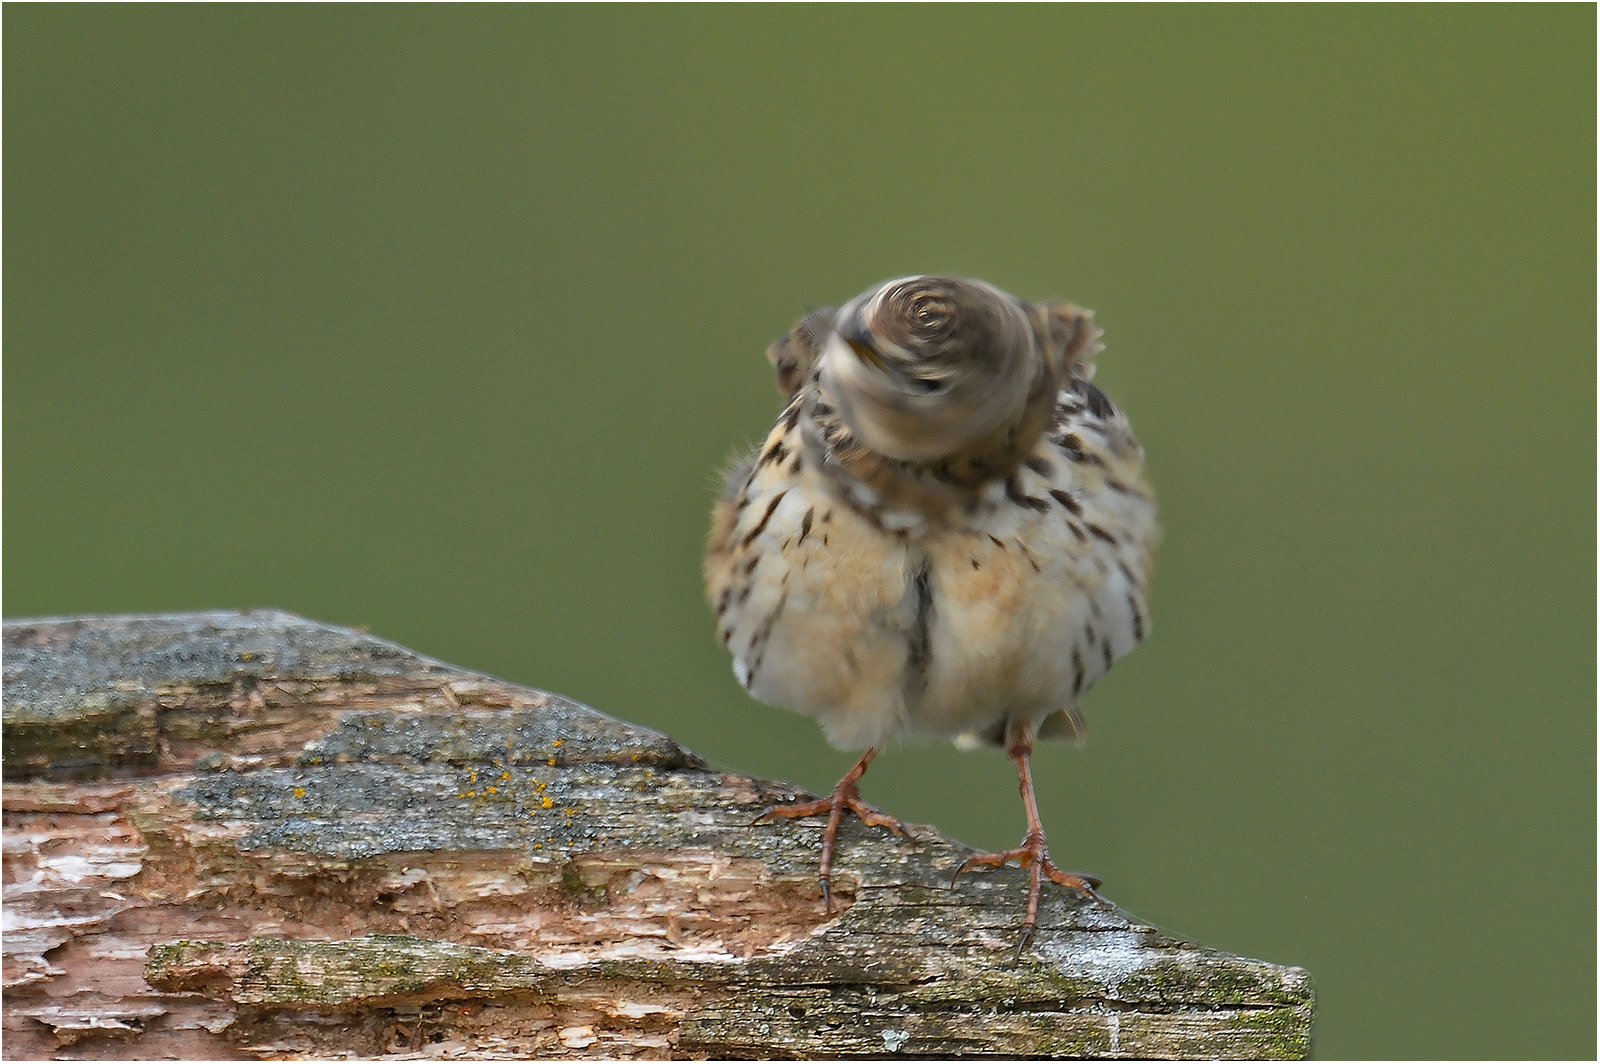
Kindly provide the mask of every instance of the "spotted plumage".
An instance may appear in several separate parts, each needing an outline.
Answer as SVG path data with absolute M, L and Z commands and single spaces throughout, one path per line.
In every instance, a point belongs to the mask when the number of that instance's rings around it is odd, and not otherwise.
M 1156 534 L 1154 503 L 1143 476 L 1143 455 L 1123 416 L 1092 381 L 1099 334 L 1088 313 L 1063 303 L 1028 304 L 979 281 L 914 276 L 877 286 L 841 308 L 814 311 L 768 350 L 787 404 L 765 443 L 732 469 L 714 515 L 706 563 L 707 590 L 738 679 L 755 698 L 817 717 L 833 744 L 869 752 L 829 799 L 801 811 L 831 813 L 822 869 L 825 890 L 839 815 L 846 806 L 892 828 L 895 823 L 859 804 L 855 783 L 878 748 L 904 733 L 925 733 L 965 744 L 1000 743 L 1020 762 L 1033 841 L 1003 855 L 1035 869 L 1027 929 L 1034 923 L 1040 872 L 1091 893 L 1090 880 L 1060 872 L 1048 861 L 1033 805 L 1026 759 L 1035 738 L 1082 734 L 1078 698 L 1149 633 L 1148 587 Z

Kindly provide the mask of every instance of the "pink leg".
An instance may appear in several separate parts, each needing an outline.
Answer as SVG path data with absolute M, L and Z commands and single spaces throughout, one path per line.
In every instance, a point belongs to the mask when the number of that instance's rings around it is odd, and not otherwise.
M 831 911 L 831 871 L 836 840 L 844 813 L 848 809 L 869 825 L 888 828 L 896 834 L 905 835 L 901 822 L 868 806 L 860 800 L 858 782 L 879 751 L 875 747 L 868 750 L 857 763 L 837 784 L 829 798 L 768 808 L 755 822 L 776 818 L 803 818 L 827 814 L 828 819 L 823 836 L 819 874 L 825 909 Z
M 982 866 L 1000 867 L 1014 860 L 1030 871 L 1030 889 L 1027 909 L 1016 957 L 1020 957 L 1036 932 L 1043 877 L 1048 876 L 1053 882 L 1073 889 L 1102 905 L 1109 904 L 1095 891 L 1101 882 L 1094 877 L 1060 870 L 1049 857 L 1046 838 L 1037 805 L 1031 773 L 1030 758 L 1035 736 L 1033 728 L 1007 725 L 1007 752 L 1018 764 L 1019 784 L 1029 828 L 1021 844 L 1014 849 L 974 855 L 962 863 L 951 880 L 952 889 L 959 875 L 970 869 Z

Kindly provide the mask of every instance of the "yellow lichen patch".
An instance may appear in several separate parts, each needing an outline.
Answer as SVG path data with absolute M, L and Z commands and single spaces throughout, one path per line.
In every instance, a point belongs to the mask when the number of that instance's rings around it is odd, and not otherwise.
M 549 809 L 553 807 L 554 803 L 552 798 L 547 796 L 542 799 L 541 807 L 545 809 Z
M 302 787 L 297 787 L 293 789 L 295 798 L 305 798 L 307 794 L 306 788 Z

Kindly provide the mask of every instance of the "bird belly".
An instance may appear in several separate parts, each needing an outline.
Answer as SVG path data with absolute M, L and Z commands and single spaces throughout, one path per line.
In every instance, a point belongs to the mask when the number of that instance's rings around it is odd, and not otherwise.
M 802 472 L 799 445 L 779 427 L 741 481 L 719 505 L 707 565 L 708 586 L 723 643 L 733 655 L 735 676 L 756 699 L 818 718 L 832 743 L 847 750 L 876 746 L 908 730 L 958 739 L 986 735 L 1003 722 L 1037 723 L 1061 709 L 1074 709 L 1078 698 L 1145 635 L 1148 625 L 1145 597 L 1154 511 L 1141 487 L 1109 489 L 1045 449 L 1039 456 L 1054 460 L 1044 472 L 1027 467 L 965 508 L 928 513 L 915 522 L 852 496 L 809 466 Z M 1083 448 L 1100 442 L 1080 427 Z M 1136 486 L 1137 469 L 1122 474 Z
M 726 626 L 736 674 L 749 692 L 761 701 L 818 718 L 831 742 L 844 750 L 882 744 L 906 727 L 905 679 L 913 609 L 907 600 L 908 550 L 896 537 L 888 537 L 826 491 L 809 490 L 803 485 L 789 487 L 757 536 L 739 546 L 728 566 L 734 586 Z
M 927 680 L 913 710 L 913 727 L 940 736 L 954 736 L 985 729 L 1007 719 L 1035 722 L 1071 703 L 1092 679 L 1074 664 L 1073 651 L 1093 628 L 1094 599 L 1106 577 L 1089 552 L 1078 552 L 1073 543 L 1057 541 L 1042 521 L 1015 528 L 1010 535 L 968 534 L 945 537 L 928 544 L 936 577 Z

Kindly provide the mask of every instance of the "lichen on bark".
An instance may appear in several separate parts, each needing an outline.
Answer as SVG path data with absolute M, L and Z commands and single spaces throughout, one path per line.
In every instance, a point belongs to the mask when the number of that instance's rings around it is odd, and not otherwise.
M 5 624 L 5 1034 L 8 1057 L 514 1056 L 711 1057 L 954 1055 L 1028 1056 L 1299 1057 L 1308 1051 L 1313 994 L 1306 973 L 1176 941 L 1123 912 L 1048 891 L 1035 944 L 1012 964 L 1022 874 L 1012 869 L 947 883 L 968 850 L 923 827 L 902 838 L 851 823 L 843 830 L 833 912 L 824 912 L 814 872 L 819 827 L 795 822 L 750 826 L 762 808 L 797 796 L 792 786 L 717 772 L 668 738 L 560 697 L 459 670 L 364 634 L 271 612 L 13 622 Z

